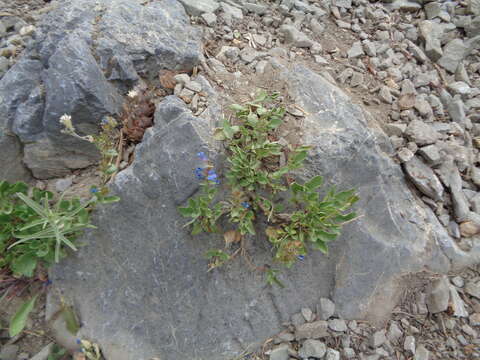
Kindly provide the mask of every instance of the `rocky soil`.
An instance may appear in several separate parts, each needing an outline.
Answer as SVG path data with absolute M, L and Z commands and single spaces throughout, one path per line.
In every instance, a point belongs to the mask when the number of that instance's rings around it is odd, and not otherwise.
M 145 73 L 137 72 L 148 84 L 178 96 L 197 118 L 211 119 L 213 105 L 246 100 L 257 87 L 282 91 L 284 85 L 270 69 L 280 65 L 304 65 L 343 90 L 375 118 L 367 120 L 372 128 L 378 128 L 390 138 L 381 149 L 399 164 L 417 201 L 434 213 L 435 241 L 448 259 L 449 266 L 441 266 L 448 276 L 437 275 L 431 271 L 406 277 L 410 285 L 390 319 L 375 324 L 359 320 L 342 320 L 338 312 L 341 299 L 335 299 L 337 306 L 325 296 L 316 301 L 316 307 L 303 307 L 298 314 L 282 314 L 292 319 L 284 327 L 284 331 L 264 343 L 261 351 L 246 351 L 244 358 L 280 360 L 305 359 L 397 359 L 480 359 L 480 273 L 477 265 L 480 260 L 480 116 L 480 2 L 475 0 L 459 1 L 415 1 L 401 0 L 372 2 L 361 0 L 304 1 L 296 0 L 261 1 L 247 0 L 178 0 L 183 4 L 192 24 L 201 32 L 203 54 L 193 72 L 173 68 L 154 75 L 147 60 Z M 14 7 L 7 2 L 0 5 L 0 79 L 21 56 L 22 49 L 33 45 L 37 35 L 36 20 L 58 3 L 45 7 L 43 1 L 16 1 Z M 60 180 L 42 180 L 37 184 L 60 191 L 82 185 L 88 177 L 78 172 Z M 108 70 L 109 80 L 131 84 L 138 80 L 128 64 L 121 64 L 113 72 Z M 31 158 L 26 162 L 42 179 L 65 173 L 60 167 L 36 169 Z M 309 115 L 284 93 L 291 117 L 301 119 Z M 28 145 L 32 139 L 20 127 L 16 134 Z M 105 65 L 110 44 L 105 43 L 99 64 Z M 4 346 L 0 352 L 0 360 L 20 358 L 1 354 L 12 349 Z M 418 216 L 407 220 L 426 226 Z M 158 111 L 158 119 L 165 115 Z

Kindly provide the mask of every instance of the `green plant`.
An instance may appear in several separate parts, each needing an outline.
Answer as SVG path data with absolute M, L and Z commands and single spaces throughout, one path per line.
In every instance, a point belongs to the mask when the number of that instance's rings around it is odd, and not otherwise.
M 224 142 L 227 156 L 228 169 L 225 175 L 227 182 L 227 194 L 225 199 L 218 199 L 220 181 L 211 163 L 203 151 L 197 154 L 205 166 L 195 169 L 196 177 L 202 180 L 200 193 L 197 197 L 189 199 L 187 206 L 178 208 L 181 214 L 192 219 L 185 226 L 192 225 L 192 235 L 202 232 L 218 232 L 218 221 L 223 215 L 234 225 L 237 236 L 225 233 L 224 237 L 227 249 L 233 243 L 241 243 L 245 236 L 256 234 L 255 221 L 261 213 L 269 225 L 266 231 L 267 238 L 276 251 L 273 259 L 289 267 L 307 254 L 307 243 L 316 249 L 328 254 L 328 243 L 338 237 L 343 224 L 354 219 L 357 215 L 349 210 L 358 199 L 354 190 L 338 192 L 333 187 L 322 198 L 318 191 L 323 182 L 322 176 L 315 176 L 304 184 L 294 181 L 292 172 L 302 167 L 305 160 L 308 156 L 309 146 L 293 146 L 279 140 L 277 128 L 283 123 L 285 109 L 278 103 L 276 94 L 270 95 L 262 91 L 256 99 L 243 105 L 234 104 L 230 107 L 234 112 L 234 118 L 223 120 L 222 127 L 215 129 L 214 138 Z M 213 262 L 210 267 L 218 267 L 233 258 L 236 253 L 230 254 L 222 250 L 212 250 L 207 255 Z M 281 285 L 276 276 L 277 270 L 264 267 L 268 283 Z M 279 193 L 287 193 L 287 200 L 280 201 Z
M 38 296 L 38 294 L 29 300 L 22 304 L 10 321 L 9 332 L 10 337 L 13 337 L 21 333 L 24 328 L 29 315 L 32 310 L 33 310 L 35 302 Z
M 118 201 L 118 197 L 106 196 L 96 189 L 92 188 L 92 197 L 86 201 L 81 201 L 77 198 L 71 199 L 65 199 L 62 195 L 58 201 L 53 201 L 52 193 L 34 188 L 30 189 L 26 184 L 19 182 L 12 184 L 1 180 L 0 185 L 0 269 L 7 265 L 15 274 L 31 277 L 40 262 L 47 267 L 65 257 L 65 251 L 67 247 L 75 251 L 77 248 L 74 243 L 74 239 L 85 229 L 95 227 L 90 224 L 89 213 L 96 204 Z

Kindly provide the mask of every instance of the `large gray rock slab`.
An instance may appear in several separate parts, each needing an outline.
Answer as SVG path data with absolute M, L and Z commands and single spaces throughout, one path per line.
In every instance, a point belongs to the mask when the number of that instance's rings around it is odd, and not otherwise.
M 166 360 L 188 359 L 221 360 L 232 358 L 246 349 L 251 349 L 282 329 L 282 324 L 303 307 L 315 308 L 320 298 L 334 296 L 337 314 L 345 318 L 359 318 L 388 313 L 395 304 L 403 275 L 429 268 L 433 271 L 448 271 L 451 263 L 440 250 L 428 221 L 428 214 L 416 201 L 406 184 L 400 168 L 386 154 L 392 151 L 386 135 L 367 126 L 371 119 L 340 90 L 318 75 L 300 66 L 290 70 L 280 67 L 276 75 L 289 83 L 289 97 L 308 113 L 304 121 L 303 142 L 313 146 L 306 171 L 298 176 L 323 174 L 328 182 L 342 188 L 357 187 L 361 200 L 357 207 L 362 217 L 346 226 L 340 239 L 331 244 L 329 257 L 315 250 L 291 269 L 284 269 L 279 276 L 286 288 L 268 287 L 261 274 L 253 273 L 243 261 L 237 259 L 222 268 L 207 273 L 206 250 L 222 245 L 220 234 L 191 237 L 176 209 L 199 188 L 193 172 L 199 164 L 195 153 L 207 150 L 222 174 L 222 164 L 209 135 L 215 120 L 221 120 L 221 112 L 208 110 L 206 117 L 195 118 L 179 99 L 170 96 L 158 105 L 154 127 L 147 131 L 143 142 L 138 146 L 134 163 L 115 178 L 111 191 L 123 198 L 119 203 L 99 208 L 93 217 L 98 229 L 88 233 L 81 239 L 86 246 L 54 268 L 51 275 L 54 286 L 74 302 L 84 325 L 81 335 L 100 342 L 108 360 L 136 359 L 145 360 L 156 357 Z M 259 235 L 246 245 L 257 265 L 271 264 L 271 249 L 266 239 Z M 211 93 L 210 103 L 219 103 Z
M 59 118 L 64 114 L 70 114 L 76 127 L 80 134 L 90 134 L 98 132 L 100 122 L 104 116 L 119 114 L 123 100 L 121 95 L 141 78 L 151 79 L 158 76 L 160 70 L 165 69 L 189 71 L 199 62 L 200 50 L 197 32 L 191 27 L 183 6 L 175 0 L 163 0 L 145 3 L 137 0 L 75 0 L 60 3 L 39 22 L 36 41 L 26 50 L 22 60 L 10 69 L 0 82 L 0 106 L 6 116 L 0 120 L 0 126 L 17 135 L 23 145 L 24 162 L 37 178 L 47 178 L 67 175 L 73 169 L 86 167 L 98 161 L 99 153 L 92 144 L 61 133 Z M 20 159 L 9 155 L 0 161 L 19 163 Z

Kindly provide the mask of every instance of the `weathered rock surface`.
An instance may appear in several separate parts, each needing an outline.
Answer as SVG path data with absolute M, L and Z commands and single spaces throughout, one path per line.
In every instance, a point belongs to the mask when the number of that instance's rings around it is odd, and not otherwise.
M 27 50 L 21 61 L 14 65 L 0 81 L 0 108 L 5 116 L 0 119 L 0 126 L 17 135 L 24 146 L 24 161 L 38 179 L 67 175 L 71 169 L 86 167 L 98 160 L 98 152 L 92 144 L 61 133 L 59 118 L 66 113 L 71 115 L 75 126 L 81 134 L 97 133 L 100 120 L 106 115 L 118 113 L 122 103 L 121 93 L 130 87 L 139 77 L 150 78 L 156 77 L 162 68 L 188 70 L 199 62 L 200 48 L 195 30 L 191 28 L 183 6 L 175 0 L 164 0 L 142 4 L 136 1 L 120 0 L 108 1 L 74 0 L 61 4 L 45 16 L 39 27 L 39 37 Z M 0 150 L 8 155 L 0 161 L 19 167 L 22 159 L 18 154 L 9 154 L 3 145 Z
M 194 118 L 180 99 L 168 97 L 158 106 L 155 126 L 148 130 L 131 167 L 117 175 L 111 190 L 122 198 L 121 202 L 97 212 L 95 221 L 99 228 L 83 238 L 87 246 L 53 270 L 51 278 L 58 289 L 74 298 L 84 325 L 83 334 L 100 342 L 108 359 L 148 359 L 155 356 L 167 360 L 182 358 L 218 360 L 228 358 L 278 332 L 290 315 L 305 307 L 314 308 L 319 299 L 333 293 L 337 314 L 345 318 L 355 318 L 388 313 L 395 304 L 400 274 L 415 272 L 426 266 L 435 271 L 447 271 L 450 263 L 441 253 L 425 220 L 426 214 L 415 202 L 404 181 L 400 170 L 380 148 L 389 146 L 384 134 L 370 131 L 362 109 L 351 103 L 346 95 L 321 77 L 300 66 L 295 66 L 290 72 L 280 67 L 278 76 L 289 82 L 289 95 L 306 113 L 304 143 L 312 144 L 313 148 L 307 169 L 307 175 L 320 174 L 340 188 L 355 187 L 361 195 L 360 213 L 368 214 L 345 227 L 343 236 L 331 246 L 329 258 L 314 250 L 298 265 L 279 275 L 286 288 L 268 288 L 262 277 L 252 272 L 240 261 L 234 261 L 224 268 L 207 273 L 203 253 L 222 239 L 209 235 L 192 238 L 183 226 L 185 222 L 176 209 L 199 188 L 192 171 L 198 166 L 196 152 L 210 150 L 210 158 L 216 157 L 208 135 L 214 120 L 220 117 L 219 111 L 206 111 L 214 117 Z M 267 242 L 260 235 L 248 246 L 258 264 L 270 263 L 272 256 Z

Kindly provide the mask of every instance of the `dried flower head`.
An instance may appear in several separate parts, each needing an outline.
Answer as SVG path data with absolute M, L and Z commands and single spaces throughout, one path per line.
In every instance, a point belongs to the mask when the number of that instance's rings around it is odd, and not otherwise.
M 59 122 L 64 126 L 66 130 L 73 131 L 75 130 L 72 123 L 72 118 L 70 115 L 66 114 L 65 114 L 61 116 Z
M 135 90 L 130 90 L 127 95 L 129 97 L 133 99 L 134 98 L 138 95 L 138 92 Z

